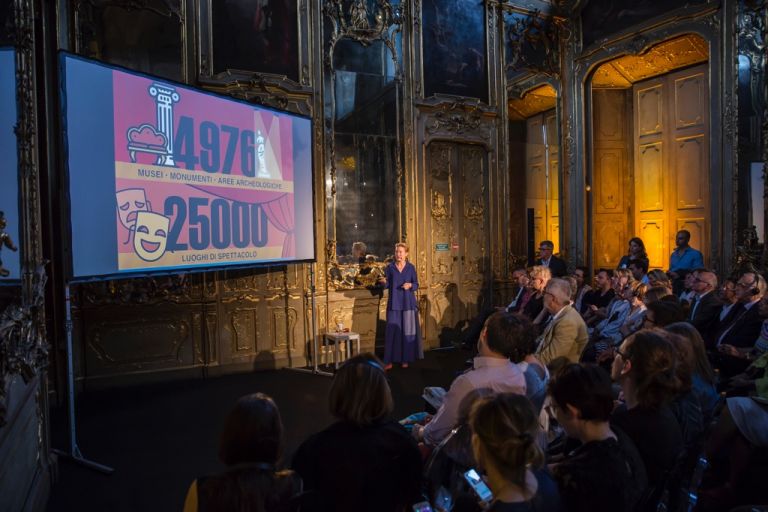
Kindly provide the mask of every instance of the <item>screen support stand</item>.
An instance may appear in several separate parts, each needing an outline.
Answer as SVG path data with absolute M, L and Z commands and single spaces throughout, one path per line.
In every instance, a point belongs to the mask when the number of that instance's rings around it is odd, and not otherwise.
M 310 296 L 312 339 L 311 349 L 312 367 L 290 368 L 290 370 L 324 376 L 333 377 L 333 373 L 320 370 L 318 363 L 319 352 L 317 332 L 316 309 L 315 265 L 315 264 L 314 262 L 310 264 L 309 272 L 310 282 Z
M 91 461 L 83 457 L 77 444 L 76 429 L 75 402 L 75 391 L 73 365 L 72 327 L 71 306 L 70 286 L 67 282 L 65 285 L 66 319 L 66 344 L 67 366 L 67 393 L 69 448 L 69 452 L 56 449 L 53 450 L 56 454 L 62 457 L 68 458 L 88 468 L 105 474 L 110 475 L 114 472 L 113 468 Z

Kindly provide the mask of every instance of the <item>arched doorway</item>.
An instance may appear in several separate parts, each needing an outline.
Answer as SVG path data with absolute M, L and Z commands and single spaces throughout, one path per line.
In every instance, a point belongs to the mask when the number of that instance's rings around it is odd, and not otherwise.
M 706 259 L 710 252 L 710 115 L 708 57 L 708 43 L 698 35 L 686 34 L 657 44 L 641 55 L 623 56 L 604 63 L 596 68 L 590 79 L 592 157 L 592 264 L 596 267 L 615 267 L 625 251 L 628 239 L 636 235 L 644 240 L 652 268 L 667 268 L 669 254 L 674 248 L 675 233 L 684 228 L 692 233 L 691 245 L 702 251 Z

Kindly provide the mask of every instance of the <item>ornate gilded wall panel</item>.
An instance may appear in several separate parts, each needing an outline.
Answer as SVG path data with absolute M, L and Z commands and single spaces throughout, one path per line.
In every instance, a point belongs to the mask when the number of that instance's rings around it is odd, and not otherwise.
M 285 351 L 289 352 L 296 349 L 296 331 L 298 314 L 296 309 L 291 307 L 287 308 L 283 307 L 275 307 L 270 308 L 271 320 L 271 328 L 273 335 L 273 351 Z
M 134 308 L 124 307 L 117 310 L 113 309 L 102 311 L 101 320 L 89 321 L 90 314 L 82 315 L 88 326 L 85 331 L 86 344 L 87 348 L 85 361 L 90 377 L 171 368 L 188 367 L 194 364 L 197 333 L 193 333 L 194 318 L 190 312 L 174 308 L 156 309 L 152 315 L 137 316 L 138 311 Z
M 704 208 L 708 199 L 706 195 L 709 188 L 701 178 L 698 171 L 706 161 L 706 145 L 702 135 L 676 139 L 677 152 L 675 173 L 677 177 L 677 184 L 676 189 L 678 209 Z
M 666 268 L 668 261 L 668 255 L 666 243 L 664 220 L 659 218 L 654 219 L 649 219 L 641 220 L 639 226 L 639 237 L 644 240 L 651 268 Z
M 657 142 L 640 146 L 638 156 L 638 165 L 636 171 L 636 195 L 637 199 L 636 204 L 640 212 L 653 211 L 659 211 L 663 209 L 662 199 L 664 195 L 663 176 L 663 148 L 661 142 Z

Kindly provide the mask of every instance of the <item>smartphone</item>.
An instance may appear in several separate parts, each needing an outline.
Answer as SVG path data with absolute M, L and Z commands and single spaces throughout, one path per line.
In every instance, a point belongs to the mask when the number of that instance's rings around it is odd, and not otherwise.
M 475 469 L 471 469 L 464 473 L 464 477 L 480 500 L 485 503 L 489 503 L 493 500 L 493 495 L 490 489 L 482 479 Z
M 424 501 L 414 504 L 412 508 L 413 512 L 433 512 L 433 510 L 429 502 L 425 501 Z

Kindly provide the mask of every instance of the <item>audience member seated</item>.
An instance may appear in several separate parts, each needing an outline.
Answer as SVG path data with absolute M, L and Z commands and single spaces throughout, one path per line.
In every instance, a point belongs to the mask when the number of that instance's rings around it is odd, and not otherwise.
M 649 303 L 645 315 L 644 324 L 644 328 L 663 327 L 676 322 L 681 322 L 685 320 L 685 316 L 679 303 L 676 299 L 672 300 L 666 300 L 664 299 Z
M 583 266 L 578 266 L 574 271 L 573 276 L 576 280 L 577 288 L 573 306 L 576 311 L 580 313 L 582 312 L 583 301 L 585 297 L 592 289 L 590 285 L 586 281 L 586 277 L 589 271 L 587 267 Z
M 683 338 L 686 343 L 684 347 L 680 347 L 682 354 L 692 371 L 692 390 L 702 411 L 704 424 L 707 425 L 712 419 L 720 399 L 716 389 L 716 381 L 714 372 L 707 356 L 704 342 L 698 330 L 688 322 L 677 322 L 666 326 L 665 330 Z
M 683 444 L 683 438 L 677 421 L 668 406 L 678 392 L 681 384 L 677 375 L 676 352 L 671 343 L 660 334 L 652 330 L 642 330 L 624 340 L 616 355 L 612 367 L 611 376 L 621 387 L 624 403 L 617 407 L 611 417 L 611 425 L 620 428 L 632 439 L 642 458 L 647 472 L 649 485 L 653 491 L 651 495 L 654 499 L 661 490 L 667 472 L 674 467 Z
M 736 283 L 735 292 L 738 303 L 738 309 L 727 324 L 721 324 L 715 338 L 716 343 L 720 352 L 727 355 L 731 353 L 731 348 L 751 348 L 759 336 L 763 320 L 758 304 L 766 293 L 766 281 L 761 275 L 749 272 L 743 274 Z
M 740 496 L 739 491 L 747 491 L 756 496 L 765 496 L 765 488 L 745 489 L 742 483 L 750 472 L 750 464 L 755 458 L 756 446 L 763 449 L 760 462 L 764 463 L 765 448 L 768 447 L 768 375 L 765 370 L 768 365 L 768 352 L 753 363 L 744 373 L 734 377 L 729 383 L 730 389 L 736 389 L 749 396 L 736 396 L 727 398 L 726 404 L 707 446 L 706 452 L 715 474 L 725 473 L 725 477 L 719 481 L 715 481 L 715 486 L 700 493 L 702 510 L 730 510 Z M 750 480 L 762 485 L 765 474 L 756 473 Z M 750 498 L 741 496 L 742 503 Z M 727 466 L 727 472 L 723 471 Z
M 590 320 L 597 315 L 599 311 L 604 311 L 613 299 L 615 295 L 612 285 L 614 271 L 607 269 L 600 269 L 595 276 L 595 288 L 591 292 L 587 293 L 584 299 L 581 313 L 586 321 Z
M 649 287 L 645 293 L 645 297 L 643 301 L 646 306 L 650 303 L 655 301 L 662 300 L 665 296 L 669 295 L 666 287 L 660 286 L 654 287 Z
M 760 326 L 760 331 L 753 345 L 749 346 L 739 347 L 729 344 L 722 344 L 718 347 L 719 351 L 718 357 L 716 358 L 720 369 L 724 377 L 729 377 L 742 371 L 753 361 L 762 355 L 768 348 L 768 329 L 766 321 L 764 319 L 768 317 L 768 295 L 764 295 L 753 309 L 756 309 L 762 322 Z
M 552 241 L 546 240 L 539 243 L 539 258 L 535 263 L 535 265 L 544 267 L 549 269 L 551 273 L 551 277 L 564 277 L 567 273 L 567 267 L 565 261 L 553 255 L 554 245 Z
M 713 337 L 719 322 L 719 315 L 722 308 L 722 304 L 715 292 L 718 284 L 717 277 L 714 272 L 707 270 L 699 270 L 694 273 L 692 289 L 695 293 L 688 318 L 688 320 L 698 331 L 705 339 Z
M 517 312 L 522 309 L 531 297 L 532 292 L 528 285 L 530 281 L 526 268 L 518 268 L 513 271 L 512 276 L 512 280 L 515 284 L 514 299 L 506 306 L 499 306 L 487 309 L 472 319 L 462 337 L 462 345 L 466 348 L 475 348 L 479 335 L 483 328 L 488 317 L 496 311 L 505 310 L 508 312 Z
M 517 336 L 513 339 L 513 346 L 510 354 L 510 358 L 513 363 L 517 364 L 525 376 L 526 390 L 526 396 L 531 402 L 538 414 L 542 409 L 546 394 L 546 388 L 550 375 L 546 366 L 534 355 L 536 350 L 536 339 L 531 329 L 527 331 L 520 331 Z M 521 317 L 525 321 L 524 317 Z
M 617 343 L 642 328 L 644 323 L 646 308 L 644 301 L 647 286 L 639 281 L 635 281 L 632 285 L 625 287 L 624 294 L 624 298 L 630 303 L 630 308 L 626 318 L 620 329 L 621 338 L 616 340 Z
M 537 340 L 537 356 L 545 365 L 549 365 L 555 359 L 563 357 L 572 362 L 577 362 L 587 342 L 587 328 L 585 322 L 575 309 L 570 305 L 570 285 L 563 279 L 552 279 L 547 285 L 544 295 L 544 307 L 552 317 L 542 333 Z
M 487 476 L 487 482 L 493 494 L 493 500 L 484 511 L 489 512 L 555 512 L 561 510 L 560 500 L 557 488 L 552 478 L 544 467 L 544 456 L 537 442 L 539 431 L 538 417 L 527 398 L 513 394 L 503 393 L 495 396 L 482 398 L 474 404 L 470 418 L 473 451 L 479 466 Z
M 604 318 L 596 324 L 591 334 L 592 341 L 602 340 L 610 344 L 616 343 L 621 341 L 620 328 L 628 315 L 630 308 L 630 303 L 626 296 L 626 290 L 632 286 L 631 276 L 618 274 L 618 272 L 627 272 L 629 271 L 619 270 L 613 280 L 613 286 L 615 294 L 613 301 L 609 304 Z
M 719 291 L 719 297 L 723 305 L 719 315 L 719 321 L 717 325 L 719 330 L 719 326 L 728 324 L 733 318 L 738 309 L 738 299 L 736 295 L 736 285 L 737 279 L 727 278 L 723 284 Z M 708 347 L 714 346 L 714 341 L 713 339 L 712 344 L 708 343 Z M 706 337 L 704 341 L 709 341 Z
M 683 280 L 682 291 L 677 295 L 682 303 L 687 304 L 691 303 L 696 294 L 693 288 L 695 274 L 696 270 L 692 270 L 692 271 L 686 274 Z
M 278 471 L 276 467 L 283 452 L 283 427 L 278 409 L 271 398 L 261 393 L 241 397 L 227 417 L 219 445 L 219 458 L 228 468 L 222 473 L 199 478 L 190 485 L 184 504 L 184 512 L 193 512 L 211 510 L 226 510 L 283 511 L 296 510 L 299 504 L 293 500 L 301 491 L 301 478 L 291 470 Z
M 634 259 L 630 260 L 628 268 L 632 275 L 633 279 L 643 284 L 647 285 L 649 284 L 648 273 L 648 259 Z
M 530 280 L 528 272 L 525 268 L 516 268 L 512 274 L 512 279 L 516 287 L 515 297 L 505 308 L 507 312 L 517 312 L 523 307 L 525 302 L 524 298 L 527 293 L 530 297 L 531 292 L 529 288 L 529 284 Z
M 547 267 L 541 266 L 533 266 L 530 271 L 530 282 L 533 293 L 532 295 L 521 311 L 526 316 L 534 323 L 538 318 L 541 322 L 540 315 L 543 310 L 543 300 L 545 288 L 552 276 L 550 271 Z
M 526 391 L 525 377 L 520 367 L 510 361 L 510 357 L 515 349 L 518 338 L 530 336 L 531 324 L 527 319 L 501 311 L 489 316 L 478 340 L 478 354 L 473 361 L 473 368 L 457 377 L 451 385 L 434 417 L 425 425 L 414 425 L 412 432 L 415 438 L 429 446 L 435 447 L 458 424 L 460 403 L 474 389 L 489 388 L 497 392 L 510 392 L 525 395 Z
M 393 408 L 393 399 L 382 364 L 373 354 L 362 354 L 347 360 L 335 375 L 329 395 L 329 410 L 338 421 L 326 429 L 308 438 L 298 449 L 293 460 L 293 467 L 302 477 L 309 496 L 301 511 L 395 511 L 404 510 L 420 499 L 422 466 L 421 455 L 416 444 L 403 427 L 389 418 Z
M 657 269 L 653 269 L 648 274 L 648 279 L 650 287 L 658 287 L 660 286 L 666 288 L 667 292 L 665 295 L 673 294 L 672 289 L 672 284 L 668 275 L 661 270 Z
M 686 457 L 694 452 L 697 457 L 700 452 L 702 437 L 704 430 L 704 414 L 698 398 L 692 388 L 693 374 L 692 357 L 687 339 L 681 336 L 666 330 L 657 330 L 656 332 L 667 339 L 675 349 L 677 374 L 680 384 L 678 391 L 670 403 L 670 408 L 678 422 L 686 451 Z
M 646 272 L 648 268 L 648 257 L 644 243 L 639 237 L 632 237 L 629 242 L 627 254 L 622 257 L 617 268 L 620 269 L 629 269 L 632 260 L 644 261 Z
M 551 467 L 567 510 L 573 512 L 632 511 L 646 489 L 647 479 L 643 462 L 633 442 L 619 428 L 612 428 L 609 422 L 614 405 L 610 376 L 600 367 L 588 365 L 569 364 L 558 371 L 549 384 L 552 412 L 569 437 L 580 441 L 581 445 L 566 456 L 565 460 Z

